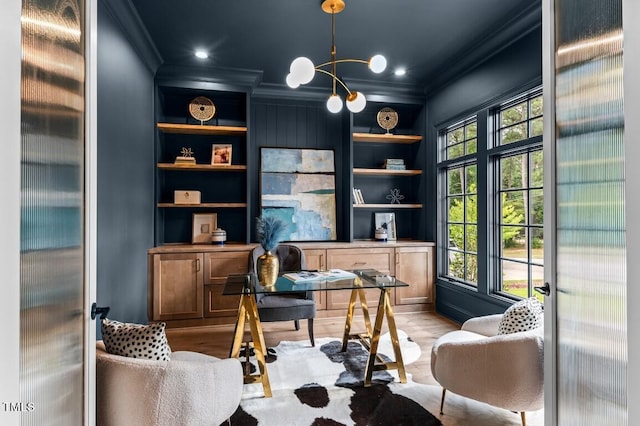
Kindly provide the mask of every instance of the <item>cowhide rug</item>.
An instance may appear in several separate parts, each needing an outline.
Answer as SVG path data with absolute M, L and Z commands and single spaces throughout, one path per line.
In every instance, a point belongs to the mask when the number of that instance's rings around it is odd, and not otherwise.
M 417 402 L 428 386 L 412 382 L 409 375 L 407 384 L 400 384 L 396 370 L 374 372 L 372 387 L 363 387 L 363 381 L 367 352 L 361 344 L 351 341 L 345 353 L 340 352 L 342 342 L 336 338 L 316 338 L 316 347 L 311 347 L 308 341 L 296 342 L 283 341 L 277 347 L 269 349 L 268 370 L 273 396 L 269 398 L 264 398 L 261 384 L 245 384 L 241 405 L 231 419 L 231 425 L 236 426 L 258 425 L 263 426 L 285 426 L 392 425 L 396 426 L 409 425 L 424 426 L 441 425 L 440 421 Z M 403 333 L 399 333 L 405 364 L 413 362 L 420 357 L 420 348 Z M 393 353 L 388 336 L 381 338 L 380 355 L 390 353 L 393 360 Z M 252 371 L 256 368 L 252 360 Z

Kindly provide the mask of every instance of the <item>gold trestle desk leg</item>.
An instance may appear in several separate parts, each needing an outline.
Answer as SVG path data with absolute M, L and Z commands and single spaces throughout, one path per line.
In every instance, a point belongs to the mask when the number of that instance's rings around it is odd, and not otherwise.
M 245 303 L 244 301 L 245 297 L 251 297 L 251 295 L 242 295 L 240 300 L 237 319 L 233 337 L 233 340 L 230 352 L 230 357 L 235 358 L 239 358 L 240 349 L 243 341 L 246 315 Z
M 364 289 L 358 289 L 359 299 L 360 297 L 360 302 L 363 313 L 366 329 L 367 337 L 371 338 L 372 334 L 372 330 L 369 312 L 368 305 L 366 301 L 366 297 Z
M 272 395 L 266 367 L 266 362 L 265 358 L 266 350 L 262 328 L 260 323 L 256 305 L 253 294 L 248 293 L 241 296 L 236 326 L 235 328 L 232 346 L 230 353 L 230 357 L 239 358 L 244 336 L 245 325 L 248 319 L 252 340 L 259 368 L 260 374 L 258 381 L 262 382 L 265 397 L 271 397 Z M 248 354 L 252 345 L 248 342 L 246 349 Z M 246 380 L 250 375 L 245 375 Z
M 380 289 L 380 297 L 375 322 L 374 328 L 372 333 L 368 359 L 365 371 L 364 386 L 367 387 L 371 386 L 372 375 L 373 375 L 381 330 L 383 321 L 388 290 L 384 289 Z
M 358 290 L 354 288 L 352 290 L 348 307 L 347 315 L 344 330 L 342 344 L 341 352 L 346 352 L 347 346 L 349 339 L 350 333 L 355 307 L 356 299 L 358 295 Z
M 395 355 L 395 359 L 399 375 L 400 383 L 407 383 L 406 373 L 403 360 L 399 341 L 396 326 L 394 314 L 392 309 L 389 297 L 389 292 L 385 290 L 385 308 L 387 317 L 387 321 L 392 343 Z
M 248 300 L 248 306 L 246 308 L 248 313 L 249 321 L 254 348 L 258 364 L 265 397 L 271 397 L 272 395 L 266 365 L 266 361 L 265 357 L 267 353 L 267 349 L 264 338 L 255 300 L 251 296 Z

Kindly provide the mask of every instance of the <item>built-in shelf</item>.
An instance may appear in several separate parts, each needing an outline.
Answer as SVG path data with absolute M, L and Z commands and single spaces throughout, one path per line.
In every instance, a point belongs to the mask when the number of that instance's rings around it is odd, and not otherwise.
M 158 163 L 157 166 L 159 169 L 166 170 L 194 171 L 221 172 L 239 172 L 246 171 L 247 169 L 246 165 L 233 165 L 225 166 L 205 164 L 192 164 L 194 165 L 186 164 L 162 163 Z
M 355 133 L 352 134 L 353 142 L 368 142 L 404 144 L 411 144 L 419 142 L 424 138 L 418 135 L 407 135 L 385 134 L 356 133 Z
M 158 129 L 164 133 L 181 134 L 204 135 L 243 135 L 247 133 L 247 127 L 227 126 L 199 125 L 167 123 L 159 122 L 157 125 Z
M 387 176 L 391 175 L 398 176 L 413 176 L 422 174 L 422 170 L 404 170 L 382 169 L 358 168 L 353 168 L 353 175 L 372 175 Z
M 156 204 L 158 208 L 247 208 L 247 203 L 223 203 L 211 203 L 189 204 L 161 203 Z
M 419 209 L 424 206 L 421 204 L 353 204 L 353 208 L 363 208 L 390 209 Z

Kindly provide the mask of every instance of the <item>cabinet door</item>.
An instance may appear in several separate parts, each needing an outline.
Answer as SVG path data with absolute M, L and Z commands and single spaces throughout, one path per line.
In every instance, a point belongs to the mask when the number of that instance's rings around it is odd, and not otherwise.
M 312 270 L 322 270 L 326 269 L 326 250 L 322 249 L 307 249 L 303 251 L 306 259 L 307 269 Z M 314 297 L 316 304 L 318 310 L 322 309 L 322 310 L 326 309 L 326 291 L 317 291 L 314 293 Z
M 237 274 L 243 274 L 248 272 L 248 267 L 249 251 L 235 251 L 233 252 L 220 252 L 206 253 L 204 256 L 204 273 L 205 295 L 204 305 L 205 317 L 236 317 L 239 305 L 239 296 L 224 296 L 222 294 L 228 275 Z
M 202 253 L 182 253 L 178 254 L 158 254 L 153 256 L 152 302 L 153 310 L 152 320 L 197 319 L 203 317 L 203 284 L 202 263 L 203 257 Z
M 396 247 L 396 278 L 411 285 L 408 287 L 400 287 L 396 288 L 396 304 L 416 304 L 433 303 L 433 285 L 434 281 L 433 270 L 433 257 L 434 251 L 432 247 Z
M 394 271 L 394 266 L 393 258 L 394 252 L 393 248 L 358 248 L 354 249 L 331 249 L 327 250 L 327 269 L 334 269 L 334 268 L 347 270 L 360 269 L 374 269 L 380 272 L 393 275 Z M 351 291 L 341 291 L 327 291 L 327 309 L 334 309 L 347 310 Z M 379 289 L 365 289 L 367 305 L 370 307 L 374 307 L 378 305 L 380 294 Z M 394 297 L 392 290 L 391 297 L 393 303 Z
M 205 301 L 204 312 L 204 317 L 236 317 L 240 301 L 240 295 L 222 295 L 224 285 L 206 285 L 204 288 L 204 297 Z

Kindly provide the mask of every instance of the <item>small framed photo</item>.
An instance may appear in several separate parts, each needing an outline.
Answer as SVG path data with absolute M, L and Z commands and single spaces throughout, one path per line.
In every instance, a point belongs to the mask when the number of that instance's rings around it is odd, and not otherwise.
M 212 165 L 227 166 L 231 166 L 232 154 L 232 145 L 228 144 L 214 144 L 212 147 L 212 158 L 211 163 Z
M 193 213 L 192 238 L 192 244 L 211 244 L 211 234 L 217 227 L 217 213 Z
M 375 213 L 375 229 L 382 228 L 386 229 L 387 233 L 387 240 L 392 241 L 396 241 L 397 239 L 396 222 L 395 213 Z

